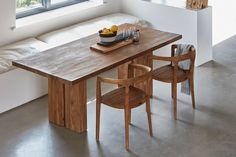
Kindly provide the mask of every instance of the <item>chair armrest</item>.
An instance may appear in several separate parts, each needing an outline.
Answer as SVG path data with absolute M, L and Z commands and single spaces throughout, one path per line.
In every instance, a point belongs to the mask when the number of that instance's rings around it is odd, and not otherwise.
M 107 78 L 99 77 L 98 75 L 97 80 L 97 81 L 96 85 L 97 83 L 96 87 L 97 85 L 96 93 L 96 97 L 97 101 L 100 101 L 101 99 L 102 94 L 101 87 L 101 83 L 106 83 L 110 84 L 121 85 L 123 86 L 124 84 L 124 80 L 120 79 L 115 79 Z
M 195 51 L 189 51 L 192 53 L 187 53 L 182 55 L 173 57 L 174 59 L 175 57 L 175 62 L 179 63 L 177 62 L 179 62 L 193 58 L 195 58 Z
M 175 61 L 175 57 L 170 57 L 156 56 L 154 55 L 150 58 L 153 60 L 167 61 L 174 62 Z
M 188 60 L 186 59 L 191 59 L 191 57 L 194 58 L 195 56 L 195 51 L 190 51 L 193 53 L 187 53 L 183 55 L 178 56 L 168 57 L 157 56 L 153 55 L 151 58 L 151 59 L 156 60 L 164 61 L 168 61 L 172 62 L 177 63 L 181 61 Z
M 151 68 L 150 67 L 139 64 L 137 64 L 131 63 L 133 64 L 129 64 L 129 68 L 131 68 L 141 70 L 146 72 L 150 72 L 151 70 Z
M 123 85 L 125 80 L 121 79 L 115 79 L 107 78 L 99 77 L 98 75 L 97 80 L 98 81 L 96 82 L 101 83 L 116 84 L 117 85 Z
M 97 78 L 97 82 L 98 84 L 103 83 L 113 84 L 117 85 L 121 85 L 125 86 L 128 85 L 128 87 L 131 83 L 141 79 L 142 80 L 148 76 L 143 75 L 145 76 L 134 77 L 136 78 L 122 79 L 116 79 L 99 77 L 99 75 Z M 147 75 L 150 75 L 151 73 L 151 68 L 140 64 L 129 64 L 129 68 L 131 68 L 141 70 L 147 73 Z

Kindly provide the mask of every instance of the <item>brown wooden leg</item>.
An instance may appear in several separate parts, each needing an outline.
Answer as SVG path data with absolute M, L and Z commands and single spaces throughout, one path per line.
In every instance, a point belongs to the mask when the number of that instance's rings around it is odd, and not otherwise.
M 74 85 L 65 84 L 65 99 L 66 127 L 67 128 L 76 132 L 80 133 L 86 131 L 87 131 L 87 98 L 86 81 L 80 81 L 80 82 Z
M 48 96 L 49 110 L 48 108 L 49 114 L 49 121 L 55 124 L 60 126 L 65 127 L 73 131 L 75 131 L 79 133 L 83 132 L 87 130 L 87 100 L 86 81 L 82 81 L 75 85 L 65 84 L 59 81 L 55 78 L 49 78 L 48 81 Z
M 49 120 L 50 122 L 60 126 L 65 126 L 65 111 L 64 92 L 65 88 L 64 84 L 58 81 L 57 79 L 53 78 L 49 78 L 48 81 L 48 112 Z
M 129 113 L 128 109 L 125 109 L 125 147 L 128 151 L 129 147 Z
M 171 96 L 173 100 L 173 94 L 174 96 L 173 92 L 174 88 L 173 86 L 174 86 L 172 82 L 171 85 Z
M 150 98 L 146 98 L 146 109 L 148 120 L 149 130 L 150 136 L 153 136 L 152 127 L 151 111 L 150 102 Z
M 177 84 L 175 83 L 173 83 L 173 111 L 174 119 L 177 120 Z
M 192 100 L 192 106 L 195 110 L 195 99 L 194 86 L 194 82 L 193 78 L 190 78 L 189 80 L 190 84 L 190 88 Z
M 100 130 L 100 116 L 101 108 L 101 104 L 99 99 L 97 99 L 96 102 L 96 140 L 98 141 L 99 140 Z

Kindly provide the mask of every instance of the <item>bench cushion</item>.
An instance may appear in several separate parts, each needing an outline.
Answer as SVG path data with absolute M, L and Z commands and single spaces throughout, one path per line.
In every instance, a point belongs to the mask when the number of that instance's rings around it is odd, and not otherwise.
M 39 52 L 49 49 L 50 47 L 48 44 L 41 41 L 37 40 L 34 38 L 30 38 L 16 43 L 5 46 L 0 48 L 0 74 L 8 71 L 15 68 L 12 65 L 12 61 L 15 60 L 20 59 L 27 56 L 32 55 Z
M 5 46 L 0 48 L 0 74 L 8 71 L 15 68 L 12 65 L 12 61 L 15 60 L 49 49 L 60 45 L 65 44 L 95 33 L 100 29 L 114 25 L 119 25 L 125 23 L 140 24 L 138 25 L 146 26 L 146 22 L 143 21 L 136 17 L 130 15 L 118 13 L 114 14 L 100 17 L 68 27 L 58 30 L 54 31 L 38 36 L 37 39 L 33 38 L 31 38 L 12 44 Z
M 95 33 L 100 29 L 104 28 L 105 27 L 109 27 L 113 25 L 119 25 L 125 23 L 129 23 L 143 25 L 145 24 L 145 22 L 136 17 L 130 15 L 118 13 L 114 14 L 113 14 L 96 18 L 88 21 L 84 22 L 68 27 L 55 31 L 44 34 L 37 37 L 37 39 L 38 39 L 49 44 L 53 44 L 55 46 L 68 43 L 75 40 L 88 36 Z

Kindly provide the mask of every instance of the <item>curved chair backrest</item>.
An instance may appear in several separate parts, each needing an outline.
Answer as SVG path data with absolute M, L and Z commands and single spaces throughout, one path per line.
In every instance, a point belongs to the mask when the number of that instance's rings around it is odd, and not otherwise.
M 179 56 L 175 56 L 175 53 L 178 45 L 172 45 L 171 52 L 171 57 L 175 58 L 174 59 L 172 62 L 172 64 L 176 63 L 178 66 L 179 62 L 187 60 L 190 60 L 191 62 L 191 63 L 190 67 L 189 72 L 192 73 L 194 72 L 195 60 L 196 52 L 194 47 L 191 48 L 190 51 L 184 54 Z
M 145 81 L 151 76 L 151 68 L 147 66 L 139 64 L 129 64 L 128 69 L 128 71 L 133 73 L 133 71 L 134 69 L 142 71 L 142 74 L 138 76 L 132 76 L 126 79 L 116 79 L 106 78 L 98 77 L 98 80 L 105 83 L 116 84 L 124 86 L 129 86 L 133 84 L 133 83 L 137 83 Z
M 152 72 L 151 74 L 151 68 L 147 66 L 139 64 L 135 64 L 131 63 L 133 64 L 129 64 L 128 69 L 129 73 L 133 73 L 135 71 L 133 70 L 138 70 L 142 71 L 142 74 L 138 76 L 133 76 L 129 75 L 129 78 L 125 79 L 116 79 L 97 77 L 98 85 L 100 81 L 101 82 L 105 83 L 121 85 L 121 86 L 128 87 L 134 84 L 140 83 L 142 82 L 146 82 L 147 86 L 147 91 L 149 91 L 148 89 L 150 84 Z M 147 94 L 149 94 L 148 92 Z
M 153 70 L 149 67 L 144 65 L 138 64 L 129 64 L 128 69 L 129 72 L 133 74 L 133 77 L 131 74 L 131 77 L 130 75 L 128 79 L 124 80 L 124 83 L 130 85 L 136 83 L 138 83 L 148 81 L 148 80 L 151 76 L 151 70 Z M 138 70 L 142 71 L 142 74 L 137 76 L 134 76 L 134 70 Z

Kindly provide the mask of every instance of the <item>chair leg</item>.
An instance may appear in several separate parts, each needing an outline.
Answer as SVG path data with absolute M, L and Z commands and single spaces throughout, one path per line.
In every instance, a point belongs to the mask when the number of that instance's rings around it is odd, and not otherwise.
M 153 136 L 152 125 L 151 112 L 150 102 L 150 98 L 146 98 L 146 109 L 148 121 L 149 129 L 150 136 Z
M 173 83 L 173 111 L 174 119 L 177 120 L 177 84 L 175 83 Z
M 190 78 L 189 80 L 190 84 L 190 88 L 192 100 L 192 106 L 194 110 L 195 108 L 195 99 L 194 86 L 194 82 L 193 78 Z
M 128 120 L 129 124 L 131 124 L 131 116 L 132 112 L 130 108 L 129 111 L 129 120 L 128 118 L 129 122 Z
M 173 92 L 174 88 L 172 87 L 174 86 L 172 82 L 171 85 L 171 96 L 173 100 L 173 94 L 174 96 Z
M 100 101 L 97 99 L 96 104 L 96 140 L 98 141 L 99 140 L 100 128 L 100 119 L 101 105 Z
M 125 147 L 128 151 L 129 147 L 129 110 L 127 109 L 125 109 Z

